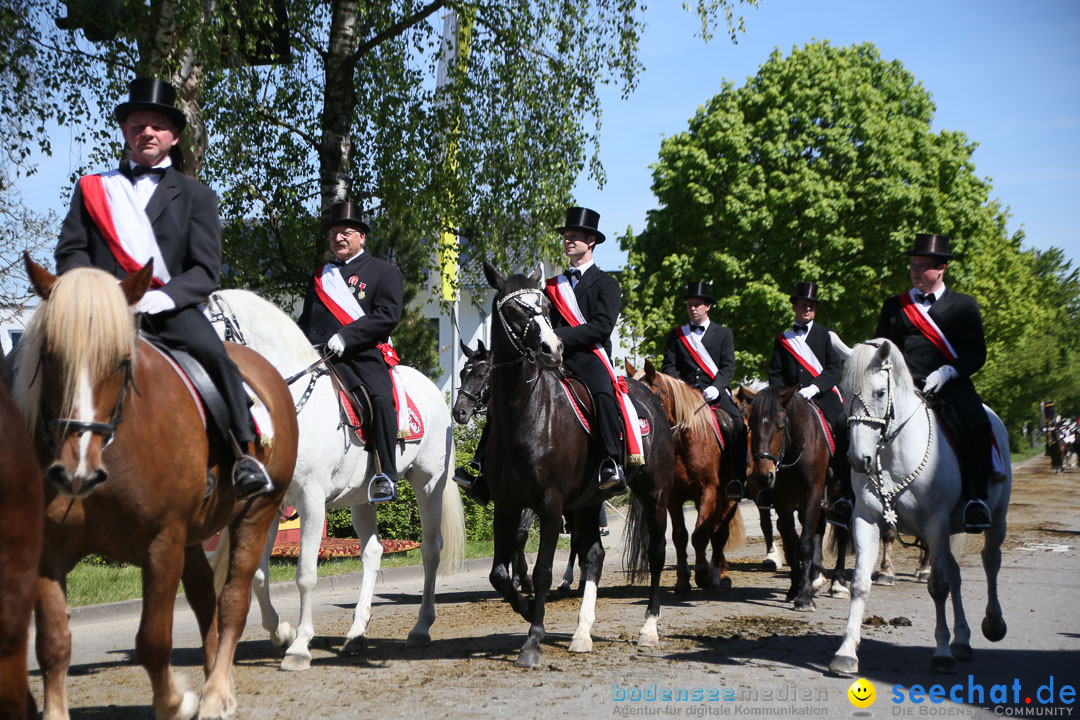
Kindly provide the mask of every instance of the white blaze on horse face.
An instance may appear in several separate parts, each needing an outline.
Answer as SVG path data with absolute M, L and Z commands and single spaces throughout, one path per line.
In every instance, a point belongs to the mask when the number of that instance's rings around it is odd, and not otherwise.
M 74 410 L 75 421 L 91 423 L 96 421 L 93 399 L 93 388 L 89 375 L 89 370 L 86 366 L 80 370 L 77 392 L 77 397 Z M 74 477 L 86 477 L 89 471 L 87 457 L 89 446 L 94 434 L 89 432 L 84 432 L 79 435 L 78 465 Z
M 533 319 L 538 327 L 542 352 L 546 348 L 545 354 L 562 355 L 562 342 L 554 332 L 549 320 L 543 313 L 543 294 L 538 290 L 535 295 L 523 295 L 521 299 L 522 304 L 535 309 Z

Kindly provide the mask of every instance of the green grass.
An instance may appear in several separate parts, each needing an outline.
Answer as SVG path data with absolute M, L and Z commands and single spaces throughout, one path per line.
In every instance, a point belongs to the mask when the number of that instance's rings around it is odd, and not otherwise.
M 1025 460 L 1036 455 L 1044 453 L 1045 449 L 1043 445 L 1040 444 L 1034 447 L 1019 450 L 1011 453 L 1011 462 L 1017 462 Z
M 67 591 L 68 605 L 74 607 L 127 600 L 141 597 L 141 569 L 135 566 L 104 564 L 100 560 L 80 562 L 67 577 Z M 322 577 L 362 571 L 362 563 L 359 557 L 325 559 L 318 563 L 318 576 Z M 381 563 L 382 569 L 421 564 L 422 560 L 419 548 L 403 553 L 384 554 Z M 274 560 L 270 564 L 270 582 L 294 580 L 296 571 L 296 560 Z M 489 541 L 467 541 L 466 558 L 489 557 L 493 554 L 493 542 Z M 526 545 L 526 552 L 536 552 L 539 540 L 537 534 L 533 533 Z M 569 538 L 559 537 L 558 548 L 569 548 Z

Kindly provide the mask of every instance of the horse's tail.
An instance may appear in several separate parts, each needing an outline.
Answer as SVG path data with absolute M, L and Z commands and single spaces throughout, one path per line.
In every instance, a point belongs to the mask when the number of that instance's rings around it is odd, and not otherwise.
M 648 552 L 649 544 L 649 536 L 648 527 L 644 517 L 645 508 L 635 494 L 631 493 L 630 498 L 630 504 L 624 529 L 624 539 L 623 564 L 628 575 L 628 581 L 632 584 L 642 581 L 648 576 L 649 562 Z
M 849 530 L 841 532 L 836 529 L 831 523 L 826 523 L 826 527 L 824 535 L 824 542 L 827 552 L 838 558 L 841 553 L 850 554 L 854 552 L 854 533 Z
M 741 511 L 737 503 L 736 503 L 731 517 L 728 522 L 728 528 L 729 532 L 727 540 L 723 548 L 724 552 L 730 552 L 739 549 L 744 546 L 747 538 L 746 528 L 743 520 Z
M 442 515 L 441 524 L 442 548 L 439 567 L 440 573 L 451 574 L 461 572 L 464 568 L 464 563 L 466 544 L 464 511 L 460 491 L 455 483 L 448 476 L 444 481 L 442 496 Z M 455 458 L 452 446 L 448 458 Z
M 220 533 L 218 544 L 215 549 L 207 553 L 207 559 L 212 569 L 215 596 L 219 596 L 227 578 L 229 566 L 231 535 L 227 526 Z

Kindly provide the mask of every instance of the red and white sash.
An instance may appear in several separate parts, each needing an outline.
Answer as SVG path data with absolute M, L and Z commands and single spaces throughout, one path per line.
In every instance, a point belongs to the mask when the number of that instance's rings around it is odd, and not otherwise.
M 706 373 L 711 381 L 718 372 L 718 368 L 710 354 L 703 345 L 703 337 L 691 331 L 689 324 L 679 327 L 680 332 L 679 339 L 696 363 Z
M 957 354 L 953 347 L 944 334 L 929 314 L 928 309 L 924 307 L 914 299 L 915 289 L 899 294 L 898 298 L 902 310 L 915 327 L 934 344 L 937 349 L 951 362 L 955 361 Z
M 806 342 L 804 333 L 795 333 L 794 329 L 790 329 L 777 336 L 778 341 L 814 379 L 822 372 L 823 367 L 820 361 Z M 842 395 L 837 387 L 833 386 L 830 390 L 843 402 Z
M 902 310 L 915 327 L 934 344 L 937 349 L 944 355 L 949 362 L 955 362 L 958 355 L 949 341 L 930 315 L 928 309 L 914 299 L 916 290 L 912 289 L 897 296 Z M 991 433 L 991 454 L 993 471 L 1004 473 L 1005 469 L 1002 454 L 997 442 L 996 436 Z
M 339 266 L 329 263 L 316 271 L 314 278 L 314 287 L 318 298 L 343 326 L 347 325 L 364 316 L 364 311 L 342 277 Z M 403 383 L 397 382 L 395 367 L 401 362 L 389 342 L 388 342 L 377 344 L 388 366 L 394 394 L 395 406 L 397 411 L 399 436 L 410 426 L 408 404 Z
M 624 425 L 624 434 L 628 448 L 628 465 L 639 465 L 644 463 L 640 423 L 635 409 L 629 397 L 624 376 L 617 376 L 608 356 L 602 345 L 596 344 L 592 349 L 593 354 L 599 358 L 608 372 L 612 382 L 615 396 L 622 413 Z M 545 291 L 558 312 L 570 326 L 575 327 L 585 323 L 570 281 L 563 274 L 546 280 Z
M 100 174 L 82 176 L 80 184 L 84 205 L 118 263 L 130 274 L 142 268 L 150 259 L 154 260 L 153 276 L 150 288 L 160 288 L 170 280 L 170 275 L 153 231 L 152 225 L 142 205 L 138 200 L 131 182 L 118 169 Z

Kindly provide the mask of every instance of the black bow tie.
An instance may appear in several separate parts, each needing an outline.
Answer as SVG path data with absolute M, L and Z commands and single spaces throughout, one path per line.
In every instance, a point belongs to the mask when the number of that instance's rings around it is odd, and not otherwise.
M 120 170 L 130 181 L 134 182 L 137 178 L 148 174 L 155 175 L 162 178 L 167 170 L 163 167 L 148 167 L 136 164 L 133 168 L 130 164 L 122 164 Z
M 690 328 L 691 332 L 699 332 L 699 331 L 703 333 L 705 329 L 703 325 L 700 325 L 690 324 Z
M 799 333 L 804 333 L 808 332 L 808 326 L 798 324 L 794 324 L 793 327 L 794 332 Z
M 936 299 L 934 293 L 930 293 L 924 294 L 920 293 L 916 293 L 915 296 L 916 301 L 921 303 L 925 302 L 932 305 Z
M 577 268 L 569 268 L 565 271 L 565 275 L 571 282 L 573 284 L 575 280 L 580 280 L 582 275 L 581 271 Z
M 330 261 L 331 264 L 337 267 L 344 267 L 346 263 L 345 261 L 338 259 L 335 258 Z

